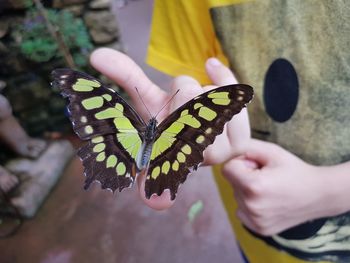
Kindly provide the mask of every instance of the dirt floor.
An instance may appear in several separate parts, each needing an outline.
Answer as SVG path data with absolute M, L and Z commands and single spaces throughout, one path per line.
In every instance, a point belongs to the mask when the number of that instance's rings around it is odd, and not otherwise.
M 215 184 L 208 172 L 199 171 L 191 176 L 181 188 L 175 204 L 171 209 L 161 212 L 154 211 L 142 204 L 133 188 L 122 193 L 113 195 L 108 191 L 102 191 L 97 183 L 88 191 L 82 190 L 83 180 L 81 162 L 75 157 L 35 218 L 25 222 L 19 232 L 12 237 L 0 240 L 0 263 L 34 262 L 49 263 L 93 262 L 109 263 L 122 262 L 238 262 L 239 256 L 235 247 L 235 241 L 224 211 L 218 196 Z M 188 212 L 191 206 L 199 200 L 204 204 L 203 208 L 191 224 L 188 216 Z

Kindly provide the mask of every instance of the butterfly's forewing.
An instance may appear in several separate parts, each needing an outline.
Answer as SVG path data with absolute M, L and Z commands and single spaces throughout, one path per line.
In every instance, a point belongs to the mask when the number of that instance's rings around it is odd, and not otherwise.
M 239 113 L 242 109 L 253 98 L 253 90 L 250 86 L 241 84 L 224 86 L 202 94 L 186 103 L 174 112 L 158 126 L 158 133 L 153 148 L 145 186 L 146 197 L 150 198 L 153 193 L 160 195 L 166 189 L 170 189 L 171 199 L 175 199 L 177 191 L 179 185 L 185 181 L 188 174 L 192 169 L 196 169 L 199 164 L 203 161 L 203 152 L 206 147 L 214 142 L 216 136 L 222 133 L 225 125 L 235 114 Z
M 99 181 L 103 188 L 108 188 L 114 191 L 117 189 L 120 191 L 124 188 L 130 186 L 134 179 L 136 170 L 135 161 L 137 154 L 142 143 L 142 139 L 139 132 L 146 126 L 143 121 L 133 109 L 113 90 L 106 87 L 100 82 L 94 78 L 86 74 L 68 69 L 56 69 L 52 74 L 54 80 L 53 85 L 60 88 L 62 95 L 69 98 L 69 102 L 68 109 L 74 130 L 82 140 L 88 140 L 88 143 L 81 148 L 78 153 L 83 162 L 86 177 L 85 188 L 88 188 L 91 183 L 95 180 Z

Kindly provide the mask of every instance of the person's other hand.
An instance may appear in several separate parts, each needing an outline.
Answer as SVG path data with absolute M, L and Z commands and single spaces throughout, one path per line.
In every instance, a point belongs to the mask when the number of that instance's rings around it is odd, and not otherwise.
M 273 235 L 304 222 L 332 214 L 334 211 L 324 209 L 326 200 L 330 200 L 327 194 L 327 181 L 322 168 L 308 164 L 286 150 L 275 144 L 252 139 L 248 146 L 244 157 L 235 158 L 225 164 L 223 171 L 224 175 L 233 186 L 235 198 L 238 204 L 237 215 L 243 224 L 253 231 L 262 235 Z
M 238 83 L 230 70 L 215 59 L 209 59 L 206 64 L 206 68 L 208 75 L 216 86 L 207 86 L 203 89 L 199 83 L 193 78 L 186 76 L 182 76 L 175 78 L 171 89 L 172 91 L 168 94 L 153 83 L 136 63 L 123 53 L 107 48 L 101 48 L 93 52 L 90 59 L 91 64 L 99 71 L 114 81 L 126 91 L 129 95 L 137 112 L 143 117 L 146 122 L 149 119 L 149 115 L 141 102 L 135 88 L 137 88 L 143 100 L 152 114 L 156 114 L 166 103 L 175 92 L 179 89 L 181 90 L 174 98 L 169 105 L 162 110 L 158 117 L 158 121 L 162 120 L 184 103 L 205 91 L 219 86 Z M 222 135 L 218 136 L 214 144 L 208 147 L 204 155 L 204 160 L 205 164 L 215 164 L 226 161 L 235 156 L 242 153 L 245 142 L 249 140 L 250 136 L 247 112 L 244 108 L 241 113 L 235 116 L 233 120 L 228 123 Z M 138 176 L 139 193 L 142 199 L 147 205 L 154 209 L 160 210 L 168 208 L 174 203 L 170 199 L 170 192 L 165 190 L 161 196 L 154 195 L 149 199 L 146 198 L 144 189 L 145 179 L 145 175 Z

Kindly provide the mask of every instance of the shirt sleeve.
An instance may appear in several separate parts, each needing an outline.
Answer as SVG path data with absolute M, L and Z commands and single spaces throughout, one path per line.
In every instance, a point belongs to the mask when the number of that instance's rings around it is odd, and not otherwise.
M 169 0 L 165 1 L 161 0 L 154 1 L 154 9 L 149 46 L 148 48 L 147 61 L 148 64 L 163 72 L 172 76 L 187 75 L 194 77 L 202 84 L 207 84 L 211 83 L 205 71 L 205 61 L 210 57 L 216 57 L 227 65 L 228 63 L 216 38 L 212 23 L 210 17 L 209 9 L 207 5 L 207 1 L 199 0 Z

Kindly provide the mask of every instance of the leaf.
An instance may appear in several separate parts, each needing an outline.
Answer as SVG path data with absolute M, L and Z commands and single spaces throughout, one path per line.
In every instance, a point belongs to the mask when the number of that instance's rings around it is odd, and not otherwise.
M 200 213 L 203 210 L 204 206 L 202 200 L 199 200 L 194 203 L 193 203 L 188 211 L 188 220 L 189 220 L 191 224 Z

